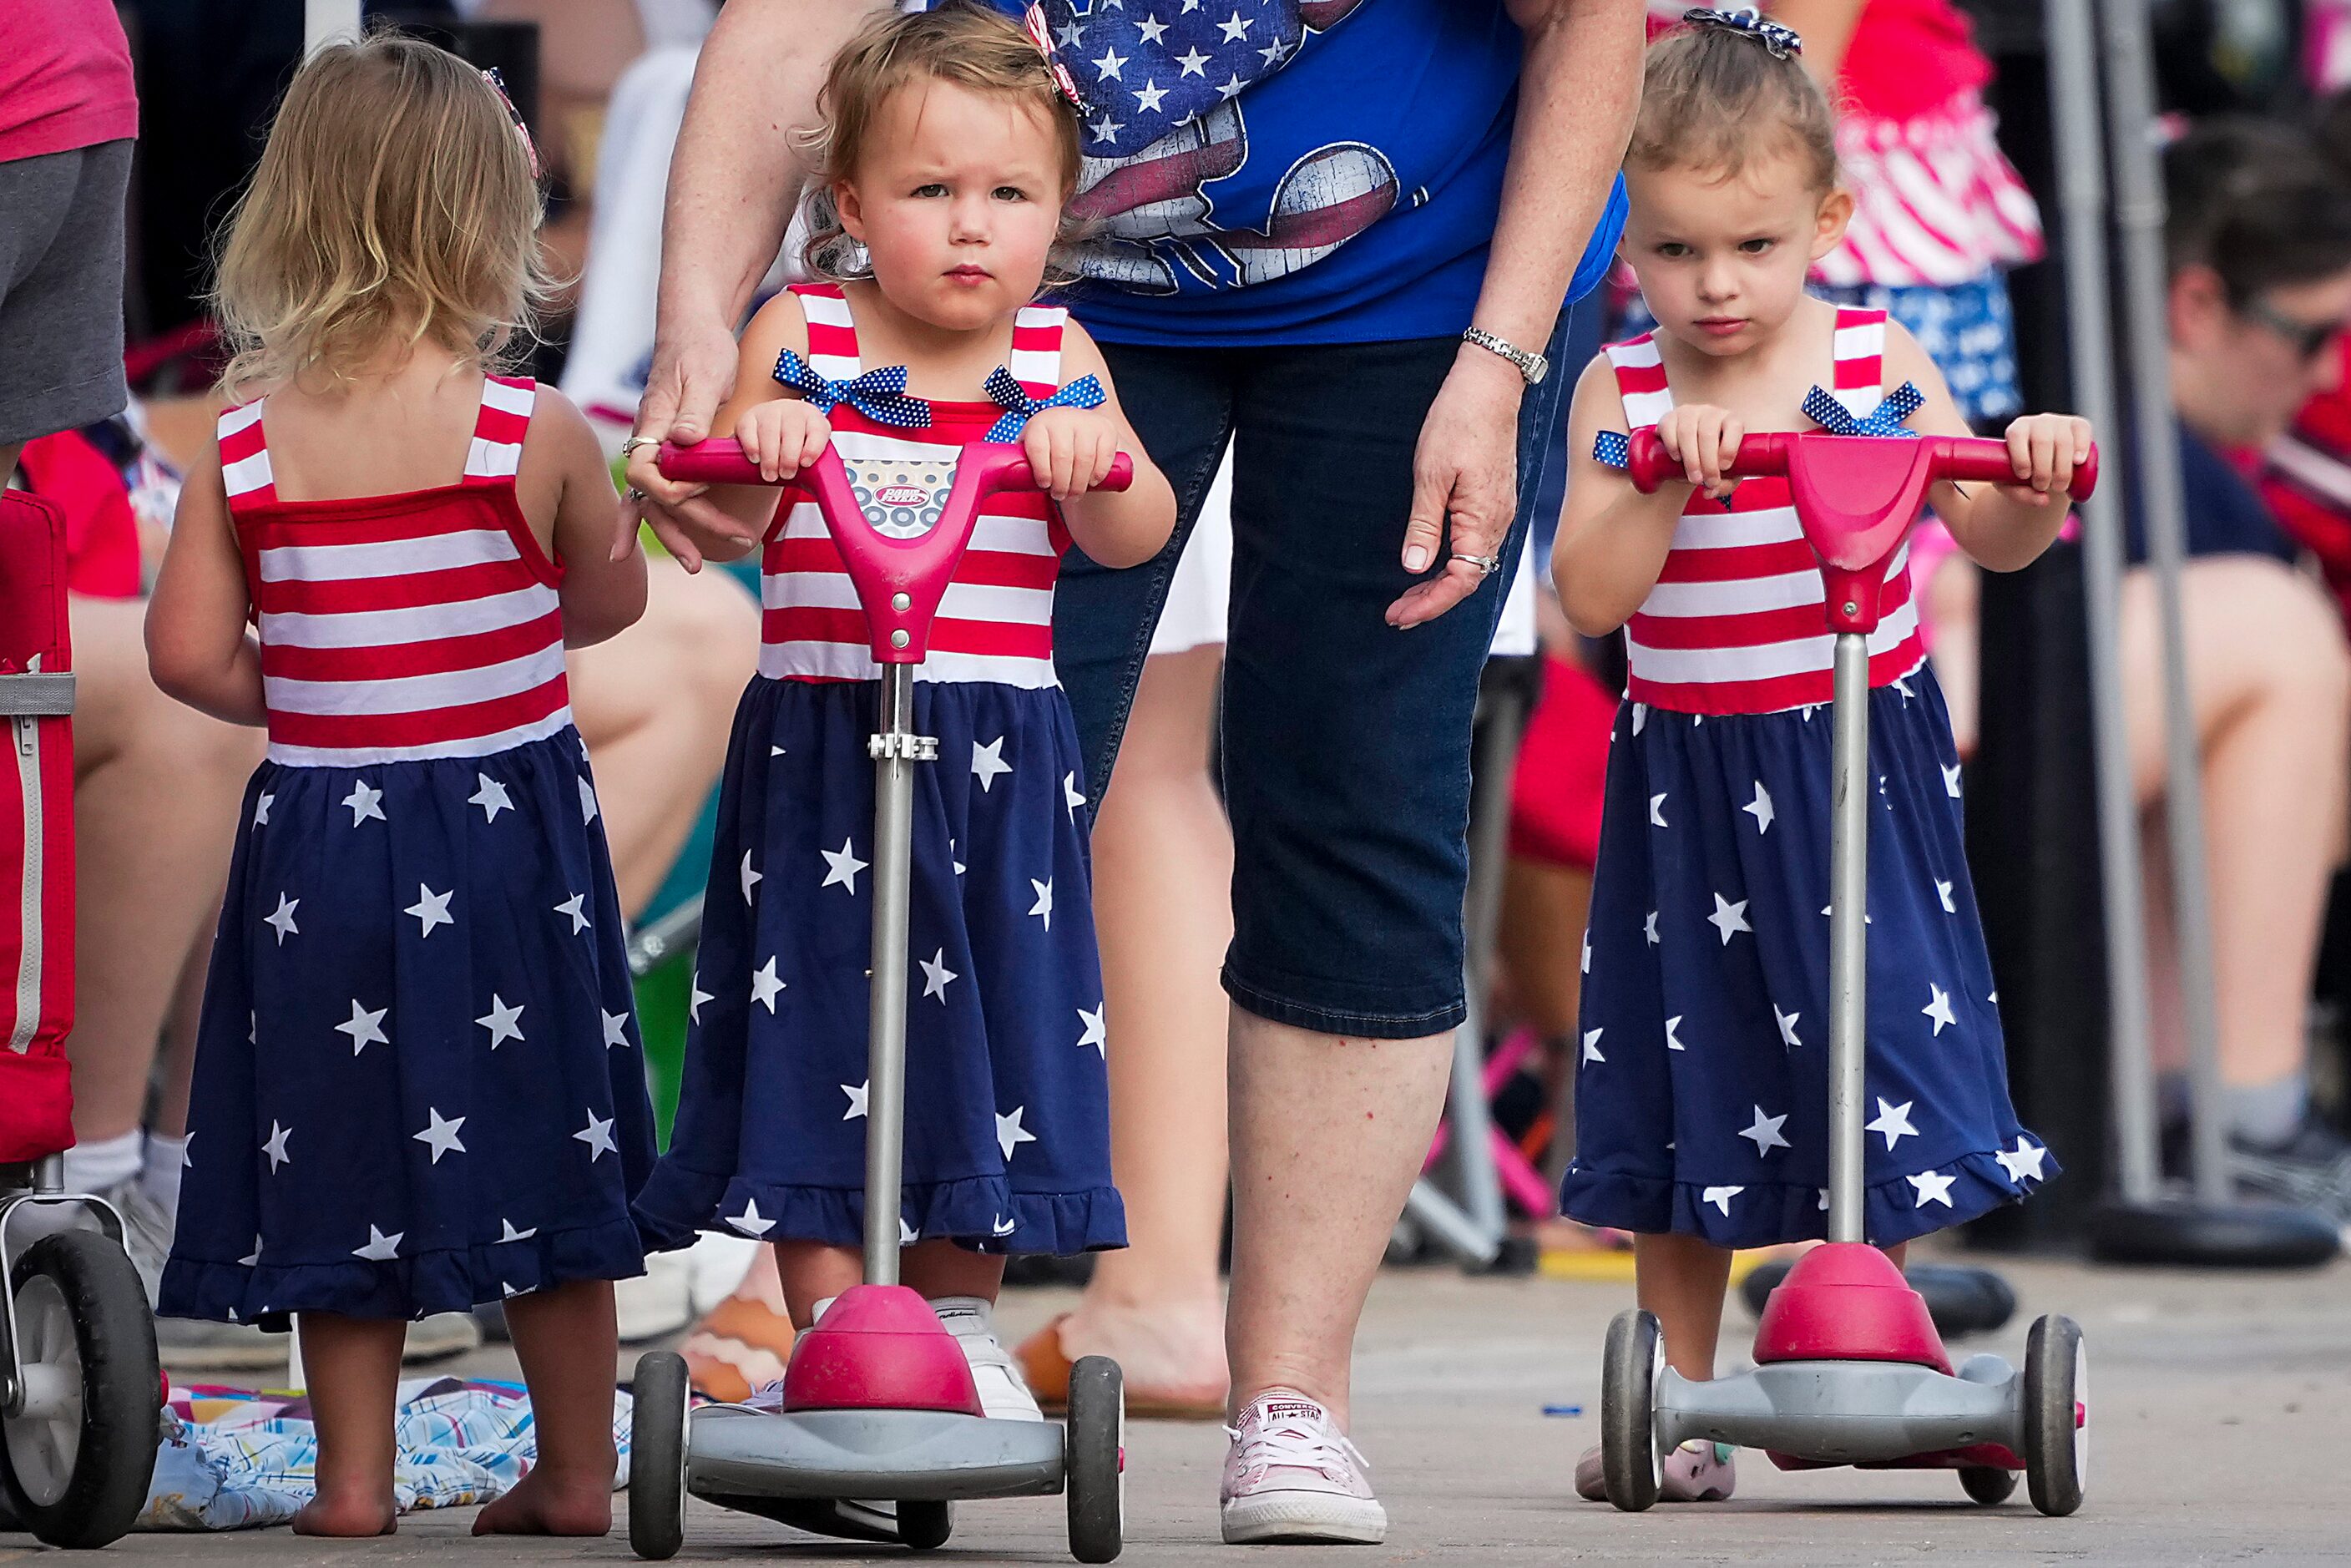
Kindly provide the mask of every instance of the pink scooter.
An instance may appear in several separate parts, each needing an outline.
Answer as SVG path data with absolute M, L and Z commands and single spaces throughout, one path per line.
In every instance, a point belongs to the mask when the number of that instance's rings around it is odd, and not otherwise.
M 1066 1494 L 1070 1551 L 1080 1563 L 1110 1563 L 1123 1551 L 1123 1392 L 1117 1363 L 1090 1355 L 1071 1369 L 1066 1424 L 986 1419 L 964 1353 L 921 1295 L 899 1283 L 909 888 L 914 766 L 937 760 L 937 740 L 914 731 L 914 671 L 924 659 L 942 596 L 970 540 L 980 501 L 995 492 L 1039 488 L 1019 446 L 971 444 L 949 474 L 901 461 L 849 464 L 831 446 L 788 486 L 816 501 L 864 610 L 882 676 L 879 725 L 869 744 L 877 780 L 862 1284 L 844 1291 L 796 1344 L 786 1369 L 780 1414 L 721 1404 L 690 1413 L 685 1364 L 665 1350 L 643 1356 L 636 1370 L 629 1514 L 632 1545 L 642 1558 L 667 1559 L 683 1545 L 686 1497 L 801 1524 L 812 1506 L 849 1498 L 895 1502 L 895 1541 L 919 1551 L 943 1546 L 952 1531 L 951 1500 Z M 672 479 L 725 484 L 765 483 L 733 439 L 664 449 L 661 470 Z M 1122 454 L 1102 488 L 1123 491 L 1133 480 L 1133 461 Z M 876 501 L 883 520 L 869 516 L 862 497 Z
M 2023 1471 L 2034 1506 L 2047 1515 L 2071 1514 L 2082 1500 L 2087 1457 L 2087 1377 L 2080 1330 L 2069 1317 L 2047 1315 L 2032 1324 L 2022 1373 L 1996 1356 L 1980 1354 L 1953 1370 L 1927 1308 L 1890 1260 L 1863 1239 L 1865 897 L 1869 786 L 1867 633 L 1879 623 L 1878 589 L 1933 480 L 2013 482 L 2003 442 L 1959 437 L 1858 437 L 1804 433 L 1748 436 L 1729 473 L 1734 477 L 1785 476 L 1804 535 L 1822 563 L 1828 627 L 1834 633 L 1832 788 L 1828 1242 L 1803 1254 L 1768 1301 L 1758 1330 L 1752 1370 L 1733 1377 L 1691 1382 L 1667 1367 L 1657 1318 L 1630 1308 L 1611 1323 L 1604 1352 L 1602 1406 L 1604 1473 L 1609 1501 L 1625 1511 L 1647 1509 L 1659 1496 L 1664 1457 L 1682 1441 L 1699 1438 L 1764 1449 L 1781 1469 L 1833 1467 L 1955 1469 L 1968 1495 L 1986 1505 L 2006 1500 Z M 1682 474 L 1651 429 L 1632 435 L 1627 473 L 1645 495 Z M 2095 452 L 2073 476 L 2072 497 L 2087 498 L 2097 478 Z

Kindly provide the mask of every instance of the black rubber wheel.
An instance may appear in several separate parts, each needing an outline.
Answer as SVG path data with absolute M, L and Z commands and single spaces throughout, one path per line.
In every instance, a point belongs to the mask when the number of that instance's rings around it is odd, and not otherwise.
M 1601 1419 L 1604 1479 L 1609 1502 L 1624 1511 L 1642 1511 L 1657 1501 L 1662 1477 L 1662 1458 L 1656 1440 L 1654 1400 L 1656 1384 L 1664 1364 L 1661 1329 L 1657 1318 L 1644 1310 L 1627 1308 L 1611 1322 L 1604 1353 Z
M 46 1417 L 23 1416 L 0 1423 L 0 1500 L 22 1527 L 53 1548 L 100 1548 L 126 1535 L 145 1501 L 157 1454 L 162 1386 L 152 1319 L 137 1270 L 119 1245 L 96 1232 L 68 1231 L 45 1238 L 22 1255 L 12 1274 L 21 1361 L 62 1374 L 72 1392 L 71 1406 Z
M 902 1500 L 895 1504 L 899 1539 L 904 1546 L 918 1552 L 933 1551 L 944 1546 L 951 1537 L 953 1526 L 951 1504 L 947 1500 Z
M 1976 1502 L 1989 1506 L 2003 1503 L 2012 1495 L 2018 1483 L 2018 1473 L 1998 1466 L 1964 1466 L 1959 1469 L 1959 1480 L 1968 1496 Z
M 632 1385 L 632 1444 L 628 1506 L 630 1542 L 639 1558 L 660 1561 L 673 1557 L 684 1544 L 690 1381 L 685 1363 L 674 1352 L 654 1351 L 639 1358 Z
M 1123 1374 L 1117 1363 L 1104 1356 L 1085 1356 L 1075 1362 L 1070 1375 L 1065 1427 L 1065 1493 L 1071 1552 L 1081 1563 L 1108 1563 L 1120 1556 L 1123 1543 L 1124 1408 Z
M 2032 1503 L 2043 1514 L 2061 1517 L 2074 1512 L 2083 1500 L 2087 1468 L 2086 1360 L 2078 1326 L 2069 1318 L 2053 1314 L 2036 1320 L 2029 1332 L 2023 1374 L 2023 1427 L 2025 1470 Z

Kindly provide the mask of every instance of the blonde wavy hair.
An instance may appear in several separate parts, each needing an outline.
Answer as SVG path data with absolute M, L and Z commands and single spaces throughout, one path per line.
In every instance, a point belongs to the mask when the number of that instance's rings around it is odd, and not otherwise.
M 235 205 L 218 245 L 212 305 L 233 354 L 222 380 L 227 392 L 316 372 L 344 380 L 392 344 L 434 343 L 487 368 L 529 336 L 552 287 L 536 238 L 544 202 L 525 141 L 503 96 L 476 68 L 441 48 L 392 32 L 323 47 L 302 67 L 287 90 L 253 181 Z
M 818 100 L 820 123 L 796 133 L 795 141 L 812 172 L 809 233 L 800 257 L 810 274 L 841 282 L 871 276 L 863 248 L 842 229 L 831 190 L 853 175 L 887 98 L 906 86 L 934 80 L 949 82 L 976 92 L 1008 97 L 1040 112 L 1054 137 L 1064 171 L 1059 249 L 1079 237 L 1083 225 L 1066 207 L 1080 176 L 1081 162 L 1077 113 L 1057 85 L 1047 59 L 1021 26 L 992 9 L 968 4 L 948 4 L 932 11 L 877 13 L 835 54 Z M 1049 267 L 1048 281 L 1067 280 L 1066 267 Z

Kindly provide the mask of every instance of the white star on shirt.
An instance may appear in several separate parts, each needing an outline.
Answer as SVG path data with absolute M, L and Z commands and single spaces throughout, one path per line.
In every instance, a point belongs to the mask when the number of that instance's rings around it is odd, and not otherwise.
M 1162 112 L 1161 102 L 1170 89 L 1156 89 L 1155 79 L 1147 79 L 1144 89 L 1133 92 L 1142 111 L 1156 113 Z
M 578 779 L 579 789 L 583 817 L 583 824 L 593 822 L 599 812 L 598 801 L 594 791 L 589 780 L 584 775 Z
M 1906 1102 L 1896 1107 L 1882 1097 L 1878 1097 L 1877 1103 L 1879 1113 L 1877 1118 L 1867 1124 L 1865 1130 L 1880 1133 L 1885 1136 L 1887 1151 L 1891 1152 L 1903 1135 L 1918 1135 L 1909 1118 L 1909 1113 L 1915 1102 Z
M 1129 61 L 1129 57 L 1122 57 L 1117 54 L 1114 46 L 1107 48 L 1104 56 L 1093 59 L 1089 62 L 1098 70 L 1098 80 L 1123 79 L 1122 73 L 1123 65 Z
M 537 1233 L 537 1227 L 518 1229 L 512 1225 L 510 1219 L 501 1218 L 502 1234 L 498 1239 L 499 1244 L 517 1242 L 532 1239 Z
M 844 1122 L 867 1116 L 870 1082 L 852 1086 L 845 1083 L 839 1085 L 848 1098 L 848 1106 L 841 1118 Z
M 1103 142 L 1113 142 L 1123 127 L 1123 123 L 1112 120 L 1105 114 L 1102 118 L 1088 124 L 1094 141 Z
M 1161 36 L 1166 29 L 1166 25 L 1158 21 L 1155 14 L 1135 26 L 1143 41 L 1155 44 L 1161 43 Z
M 191 1131 L 183 1136 L 183 1141 L 181 1164 L 183 1168 L 193 1168 L 192 1148 L 194 1133 Z
M 957 875 L 964 875 L 968 868 L 965 863 L 954 858 L 957 852 L 956 841 L 951 838 L 949 841 L 950 858 L 954 872 Z
M 946 967 L 944 961 L 944 950 L 942 946 L 935 952 L 933 959 L 919 963 L 925 977 L 924 997 L 937 997 L 945 1006 L 946 987 L 960 977 Z
M 1667 797 L 1666 793 L 1662 792 L 1651 797 L 1649 800 L 1649 820 L 1652 826 L 1662 828 L 1669 826 L 1663 814 L 1663 806 Z
M 695 1024 L 699 1024 L 699 1009 L 702 1004 L 714 999 L 712 994 L 700 990 L 698 971 L 693 977 L 690 983 L 689 1012 L 691 1020 Z
M 467 1117 L 462 1116 L 445 1120 L 436 1109 L 428 1107 L 428 1127 L 411 1135 L 416 1140 L 426 1144 L 431 1150 L 431 1163 L 436 1166 L 440 1157 L 448 1151 L 468 1152 L 457 1134 Z
M 1950 798 L 1957 799 L 1961 798 L 1960 779 L 1961 768 L 1959 765 L 1941 768 L 1946 791 Z
M 490 1031 L 489 1045 L 494 1051 L 505 1040 L 521 1040 L 525 1037 L 518 1026 L 519 1018 L 527 1004 L 506 1006 L 498 995 L 494 992 L 490 1013 L 474 1021 Z
M 990 791 L 995 778 L 1012 770 L 1010 765 L 1002 760 L 1001 753 L 1006 737 L 1000 737 L 984 746 L 974 741 L 971 768 L 973 774 L 980 782 L 984 792 Z
M 1949 993 L 1930 982 L 1930 1002 L 1921 1009 L 1922 1014 L 1933 1020 L 1932 1035 L 1938 1036 L 1942 1028 L 1957 1022 L 1950 1008 Z
M 1930 1172 L 1906 1176 L 1917 1192 L 1913 1208 L 1922 1208 L 1931 1202 L 1939 1203 L 1948 1207 L 1952 1207 L 1949 1194 L 1956 1176 Z
M 281 946 L 286 936 L 290 934 L 300 934 L 293 915 L 300 901 L 289 899 L 282 891 L 277 907 L 270 915 L 265 917 L 264 923 L 275 928 L 277 934 L 277 944 Z
M 270 1161 L 273 1175 L 281 1165 L 290 1162 L 290 1155 L 287 1151 L 287 1141 L 290 1137 L 291 1129 L 281 1125 L 273 1118 L 271 1136 L 264 1142 L 263 1148 Z
M 843 885 L 852 897 L 856 894 L 855 876 L 870 863 L 858 859 L 853 852 L 853 841 L 846 838 L 840 852 L 821 849 L 820 852 L 830 869 L 820 889 L 837 884 Z
M 357 998 L 352 998 L 350 1018 L 345 1023 L 336 1026 L 337 1032 L 343 1032 L 351 1037 L 353 1056 L 357 1057 L 368 1043 L 388 1043 L 388 1038 L 379 1025 L 388 1012 L 388 1008 L 371 1010 L 364 1009 Z
M 1638 736 L 1645 727 L 1649 711 L 1646 704 L 1636 703 L 1633 705 L 1631 718 L 1631 733 L 1635 736 Z
M 772 1017 L 775 1013 L 775 998 L 788 987 L 777 975 L 777 957 L 771 954 L 760 969 L 751 975 L 751 999 L 754 1004 L 764 1006 Z
M 1713 895 L 1716 906 L 1716 912 L 1706 919 L 1719 929 L 1722 945 L 1727 946 L 1734 933 L 1751 933 L 1751 928 L 1744 915 L 1749 901 L 1743 900 L 1733 903 L 1726 900 L 1718 893 Z
M 1774 1003 L 1772 1009 L 1777 1025 L 1782 1038 L 1784 1047 L 1793 1048 L 1801 1045 L 1795 1027 L 1801 1017 L 1801 1012 L 1782 1013 Z
M 1667 1048 L 1671 1051 L 1681 1051 L 1686 1050 L 1684 1043 L 1678 1040 L 1677 1032 L 1678 1024 L 1682 1021 L 1683 1015 L 1677 1015 L 1666 1020 L 1666 1039 Z
M 1658 946 L 1661 940 L 1657 926 L 1658 912 L 1652 910 L 1647 915 L 1645 926 L 1645 936 L 1648 945 Z
M 248 1268 L 258 1267 L 262 1249 L 262 1239 L 256 1234 L 253 1252 L 237 1260 L 240 1266 Z
M 339 803 L 352 809 L 354 828 L 371 816 L 378 821 L 386 821 L 380 804 L 383 791 L 371 788 L 362 779 L 354 779 L 351 794 Z
M 1767 1155 L 1773 1147 L 1785 1148 L 1792 1146 L 1781 1133 L 1781 1128 L 1788 1118 L 1787 1114 L 1768 1117 L 1758 1104 L 1753 1109 L 1753 1123 L 1738 1135 L 1754 1142 L 1759 1158 Z
M 729 1225 L 744 1235 L 756 1238 L 763 1236 L 772 1229 L 776 1220 L 759 1213 L 754 1197 L 747 1196 L 746 1207 L 742 1214 L 726 1217 Z
M 1956 914 L 1955 903 L 1952 894 L 1953 882 L 1938 879 L 1935 883 L 1939 902 L 1946 914 Z
M 263 793 L 257 797 L 253 823 L 256 827 L 267 825 L 269 810 L 274 800 L 274 793 Z
M 1075 810 L 1087 802 L 1087 797 L 1074 786 L 1074 771 L 1065 774 L 1064 782 L 1065 805 L 1071 819 L 1073 823 Z
M 1036 894 L 1036 899 L 1028 915 L 1042 917 L 1046 930 L 1050 931 L 1051 920 L 1053 901 L 1051 879 L 1040 882 L 1030 878 L 1032 887 Z
M 587 1112 L 588 1124 L 583 1129 L 572 1134 L 571 1137 L 590 1146 L 591 1165 L 605 1153 L 617 1154 L 617 1145 L 611 1134 L 613 1119 L 597 1117 L 591 1109 Z
M 747 904 L 752 903 L 752 889 L 765 875 L 754 870 L 751 864 L 751 851 L 746 850 L 742 857 L 739 874 L 742 894 Z
M 1092 1045 L 1106 1061 L 1106 1004 L 1091 1011 L 1082 1009 L 1077 1009 L 1082 1027 L 1081 1038 L 1077 1043 L 1079 1050 Z
M 1221 99 L 1228 100 L 1238 96 L 1246 85 L 1234 72 L 1228 78 L 1227 83 L 1219 85 L 1217 89 Z
M 1587 930 L 1582 941 L 1580 963 L 1580 972 L 1588 976 L 1591 967 L 1592 948 Z
M 1005 1160 L 1010 1160 L 1016 1146 L 1021 1144 L 1037 1141 L 1036 1135 L 1027 1131 L 1021 1124 L 1026 1106 L 1019 1106 L 1009 1115 L 998 1113 L 996 1117 L 998 1137 Z
M 1725 1186 L 1708 1186 L 1703 1189 L 1701 1202 L 1715 1204 L 1726 1219 L 1729 1212 L 1729 1200 L 1744 1191 L 1743 1186 L 1730 1185 Z
M 1224 37 L 1223 41 L 1242 41 L 1254 19 L 1243 19 L 1236 9 L 1228 21 L 1217 25 Z
M 582 893 L 573 893 L 568 900 L 553 907 L 553 912 L 569 917 L 572 922 L 572 935 L 576 936 L 590 926 L 591 923 L 584 914 L 584 902 L 586 894 Z
M 1277 36 L 1267 47 L 1257 51 L 1269 66 L 1278 66 L 1289 54 L 1290 47 L 1285 41 Z
M 368 1260 L 387 1261 L 396 1259 L 398 1246 L 403 1238 L 405 1232 L 396 1232 L 386 1235 L 371 1223 L 369 1227 L 370 1239 L 365 1246 L 352 1249 L 352 1255 Z
M 454 919 L 447 912 L 455 889 L 436 894 L 426 884 L 419 882 L 420 901 L 403 910 L 404 914 L 419 918 L 421 923 L 420 937 L 426 937 L 438 923 L 454 925 Z
M 1079 24 L 1073 20 L 1054 31 L 1059 47 L 1075 49 L 1082 43 L 1082 31 Z
M 2021 1186 L 2027 1176 L 2035 1181 L 2043 1179 L 2043 1162 L 2047 1151 L 2043 1147 L 2033 1146 L 2023 1134 L 2020 1134 L 2015 1149 L 1996 1151 L 1995 1156 L 2013 1184 Z
M 1774 818 L 1774 812 L 1771 798 L 1759 779 L 1754 782 L 1755 794 L 1753 800 L 1740 809 L 1753 816 L 1759 824 L 1759 834 L 1767 832 Z
M 468 803 L 480 806 L 485 811 L 486 822 L 494 822 L 498 811 L 515 810 L 506 787 L 485 773 L 477 772 L 478 789 L 468 800 Z
M 1181 68 L 1181 76 L 1198 74 L 1205 76 L 1205 66 L 1211 62 L 1212 57 L 1199 52 L 1196 46 L 1184 56 L 1176 57 L 1176 61 Z
M 1604 1027 L 1583 1032 L 1580 1061 L 1583 1062 L 1605 1062 L 1605 1057 L 1598 1048 L 1598 1042 L 1604 1031 Z
M 604 1012 L 600 1009 L 607 1049 L 625 1047 L 628 1042 L 626 1036 L 627 1015 Z

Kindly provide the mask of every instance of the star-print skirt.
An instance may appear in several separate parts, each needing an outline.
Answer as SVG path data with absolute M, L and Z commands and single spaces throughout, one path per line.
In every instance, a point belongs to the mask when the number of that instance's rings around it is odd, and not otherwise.
M 617 895 L 583 747 L 571 729 L 490 757 L 418 760 L 353 768 L 263 764 L 249 785 L 202 1011 L 177 1234 L 159 1293 L 163 1315 L 273 1323 L 294 1310 L 409 1319 L 569 1282 L 639 1275 L 644 1252 L 629 1202 L 651 1169 L 654 1149 Z
M 1689 1234 L 1730 1248 L 1821 1238 L 1826 1223 L 1831 709 L 1704 717 L 1626 703 L 1614 724 L 1586 940 L 1575 1097 L 1577 1155 L 1562 1182 L 1562 1211 L 1575 1220 L 1637 1232 Z M 1964 859 L 1959 772 L 1939 687 L 1926 667 L 1870 694 L 1870 755 L 1875 789 L 1868 865 L 1865 1236 L 1884 1246 L 1958 1223 L 2026 1194 L 2058 1168 L 2040 1140 L 2021 1129 L 2009 1100 L 1997 997 Z
M 1124 1245 L 1124 1213 L 1110 1169 L 1102 988 L 1092 918 L 1082 763 L 1064 694 L 981 683 L 918 683 L 916 727 L 940 742 L 938 761 L 916 766 L 914 802 L 902 1239 L 945 1238 L 985 1252 L 1066 1254 Z M 754 679 L 739 706 L 724 777 L 674 1138 L 637 1203 L 651 1232 L 674 1241 L 701 1230 L 857 1246 L 862 1236 L 874 791 L 867 739 L 876 726 L 877 685 Z

